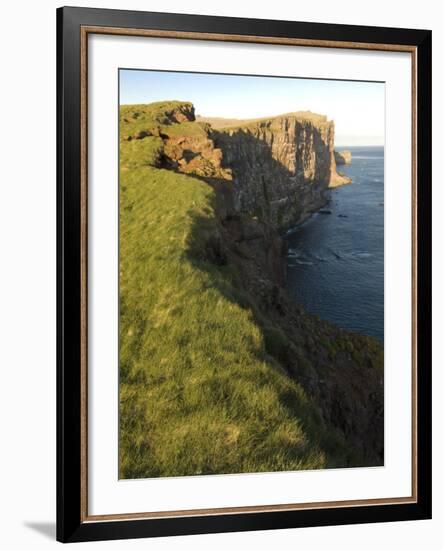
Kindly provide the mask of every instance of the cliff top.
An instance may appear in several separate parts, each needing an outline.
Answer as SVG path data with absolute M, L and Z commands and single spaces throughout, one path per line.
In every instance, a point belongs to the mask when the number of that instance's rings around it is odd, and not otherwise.
M 299 111 L 284 113 L 274 116 L 263 117 L 250 119 L 241 119 L 217 117 L 195 116 L 195 109 L 193 104 L 189 102 L 173 100 L 144 104 L 122 105 L 120 108 L 121 124 L 133 133 L 136 131 L 149 131 L 156 127 L 161 126 L 191 122 L 209 123 L 215 129 L 231 129 L 245 127 L 249 127 L 252 125 L 277 121 L 284 118 L 292 118 L 317 124 L 329 124 L 327 116 L 309 111 Z
M 147 104 L 142 104 L 120 105 L 120 117 L 122 123 L 133 127 L 147 129 L 161 125 L 168 125 L 176 123 L 189 122 L 195 121 L 195 113 L 194 106 L 191 102 L 175 101 L 163 101 Z
M 231 119 L 219 117 L 208 117 L 197 115 L 196 120 L 200 122 L 206 122 L 216 129 L 236 128 L 253 125 L 259 123 L 277 120 L 284 118 L 295 118 L 299 120 L 307 121 L 317 123 L 325 123 L 329 122 L 326 115 L 317 114 L 310 111 L 297 111 L 295 112 L 283 113 L 275 116 L 263 117 L 252 119 Z

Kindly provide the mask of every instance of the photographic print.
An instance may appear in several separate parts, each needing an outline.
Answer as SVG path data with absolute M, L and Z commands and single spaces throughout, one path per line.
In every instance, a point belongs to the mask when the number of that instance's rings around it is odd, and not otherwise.
M 57 540 L 70 542 L 426 519 L 431 517 L 431 31 L 424 30 L 66 7 L 57 9 Z
M 127 479 L 382 466 L 384 458 L 383 358 L 384 324 L 384 82 L 344 81 L 119 69 L 119 478 Z

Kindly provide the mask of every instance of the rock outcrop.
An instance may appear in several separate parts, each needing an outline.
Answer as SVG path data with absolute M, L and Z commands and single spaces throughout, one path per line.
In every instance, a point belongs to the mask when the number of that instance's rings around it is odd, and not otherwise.
M 222 179 L 228 181 L 232 180 L 232 175 L 231 170 L 222 166 L 222 158 L 223 154 L 221 149 L 216 147 L 213 140 L 208 137 L 208 128 L 202 126 L 196 125 L 190 135 L 176 135 L 168 133 L 168 129 L 163 129 L 162 134 L 164 141 L 163 157 L 165 162 L 172 168 L 182 173 L 195 175 L 200 177 Z
M 347 150 L 343 150 L 345 151 L 334 151 L 334 153 L 336 165 L 342 165 L 351 164 L 352 158 L 352 156 L 351 151 Z

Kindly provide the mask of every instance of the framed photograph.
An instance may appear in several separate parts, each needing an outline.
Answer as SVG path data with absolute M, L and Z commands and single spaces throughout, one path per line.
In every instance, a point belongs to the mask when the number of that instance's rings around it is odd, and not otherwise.
M 58 129 L 58 453 L 57 539 L 65 542 L 420 519 L 431 518 L 431 31 L 80 8 L 60 8 L 57 13 Z

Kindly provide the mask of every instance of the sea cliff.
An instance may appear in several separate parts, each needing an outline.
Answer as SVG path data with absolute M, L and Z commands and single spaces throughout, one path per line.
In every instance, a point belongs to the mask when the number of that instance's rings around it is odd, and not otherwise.
M 379 465 L 383 463 L 383 346 L 373 338 L 351 333 L 306 312 L 285 292 L 285 248 L 281 233 L 326 203 L 329 187 L 350 182 L 337 173 L 334 152 L 334 124 L 321 115 L 298 113 L 221 128 L 197 119 L 191 103 L 171 102 L 139 106 L 123 106 L 120 111 L 121 239 L 121 431 L 121 477 L 138 477 Z M 149 409 L 144 400 L 147 390 L 156 408 Z M 174 446 L 167 458 L 164 449 Z M 216 446 L 207 448 L 208 439 Z
M 196 120 L 194 106 L 190 103 L 178 103 L 157 116 L 160 125 L 139 130 L 135 135 L 128 135 L 126 139 L 138 139 L 155 135 L 163 140 L 162 160 L 164 166 L 185 173 L 208 178 L 217 178 L 232 182 L 234 208 L 239 212 L 258 217 L 282 232 L 299 223 L 326 204 L 329 197 L 328 189 L 352 182 L 349 178 L 337 172 L 334 150 L 334 123 L 325 116 L 307 112 L 296 112 L 265 119 L 237 121 L 223 128 L 223 119 L 216 119 L 218 124 L 212 125 L 201 117 Z
M 272 118 L 241 122 L 235 127 L 222 128 L 211 133 L 216 144 L 223 152 L 223 163 L 232 170 L 234 183 L 236 207 L 241 211 L 265 220 L 280 231 L 287 229 L 295 225 L 326 204 L 329 196 L 328 189 L 351 182 L 348 178 L 337 173 L 334 152 L 334 122 L 327 120 L 326 116 L 302 112 L 295 112 Z

